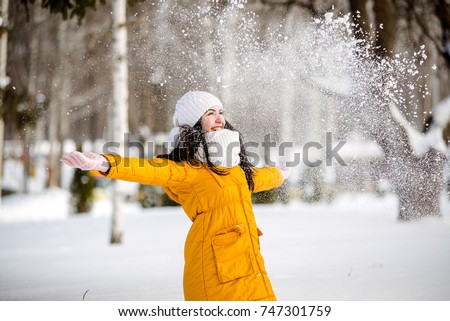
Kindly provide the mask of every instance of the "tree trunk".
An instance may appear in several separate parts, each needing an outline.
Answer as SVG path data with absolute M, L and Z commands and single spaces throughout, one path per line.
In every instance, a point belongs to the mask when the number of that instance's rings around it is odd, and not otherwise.
M 448 67 L 450 68 L 450 51 L 449 47 L 450 39 L 450 8 L 448 0 L 434 0 L 434 9 L 435 13 L 439 20 L 441 27 L 442 32 L 441 39 L 441 43 L 443 50 L 441 50 L 441 54 L 445 61 Z
M 63 149 L 59 134 L 61 128 L 68 128 L 67 117 L 63 116 L 66 108 L 68 93 L 68 84 L 67 77 L 65 72 L 69 62 L 68 61 L 66 53 L 68 49 L 66 40 L 67 36 L 67 29 L 68 21 L 61 21 L 58 30 L 57 38 L 58 48 L 57 48 L 60 67 L 55 69 L 53 74 L 52 99 L 50 100 L 49 111 L 49 139 L 51 148 L 49 158 L 49 170 L 48 187 L 57 187 L 60 183 L 60 164 L 59 157 Z
M 112 132 L 113 141 L 120 144 L 120 150 L 123 151 L 128 147 L 124 145 L 124 134 L 128 132 L 128 76 L 127 49 L 126 0 L 113 0 L 112 5 L 113 27 L 112 63 L 113 65 L 113 110 L 112 114 L 113 134 Z M 113 180 L 113 203 L 112 224 L 111 237 L 110 242 L 113 244 L 122 242 L 123 232 L 123 215 L 122 210 L 123 196 L 118 181 Z
M 375 26 L 377 35 L 376 42 L 376 54 L 379 56 L 390 56 L 394 50 L 396 30 L 396 24 L 397 18 L 395 14 L 395 8 L 393 4 L 392 0 L 375 0 L 373 8 L 375 16 Z
M 349 0 L 350 8 L 354 22 L 357 24 L 357 28 L 355 30 L 355 36 L 359 39 L 365 39 L 366 41 L 370 41 L 370 36 L 371 32 L 370 25 L 370 20 L 368 12 L 366 7 L 367 3 L 367 0 Z M 356 13 L 359 12 L 359 14 Z
M 34 27 L 31 34 L 31 38 L 29 48 L 29 67 L 27 91 L 30 99 L 30 104 L 33 104 L 28 108 L 33 108 L 37 105 L 38 83 L 39 52 L 40 46 L 41 12 L 39 7 L 33 6 L 32 9 L 32 23 Z M 23 183 L 23 187 L 22 189 L 23 193 L 29 193 L 29 188 L 28 181 L 29 177 L 32 173 L 34 165 L 31 158 L 30 151 L 31 144 L 36 141 L 35 132 L 35 124 L 24 123 L 23 140 L 23 154 L 22 158 L 24 171 Z
M 8 0 L 1 0 L 1 9 L 0 11 L 2 22 L 0 25 L 0 112 L 4 108 L 3 103 L 3 96 L 4 90 L 8 84 L 9 80 L 6 76 L 7 55 L 8 31 Z M 0 115 L 0 206 L 1 204 L 2 191 L 3 183 L 2 181 L 3 177 L 3 155 L 4 133 L 4 126 L 3 115 Z

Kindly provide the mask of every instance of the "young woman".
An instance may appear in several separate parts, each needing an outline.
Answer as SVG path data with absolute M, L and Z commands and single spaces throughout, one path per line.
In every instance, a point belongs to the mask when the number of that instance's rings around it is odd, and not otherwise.
M 251 202 L 251 193 L 270 189 L 281 185 L 285 177 L 283 172 L 276 167 L 255 168 L 249 163 L 241 135 L 224 119 L 221 101 L 209 92 L 191 91 L 182 96 L 177 103 L 173 121 L 175 126 L 170 135 L 169 153 L 150 160 L 124 159 L 117 155 L 102 155 L 91 153 L 72 152 L 63 156 L 62 160 L 65 164 L 86 170 L 95 169 L 103 173 L 105 177 L 163 186 L 167 194 L 182 206 L 186 214 L 193 223 L 187 236 L 185 247 L 184 294 L 186 300 L 276 300 L 261 254 L 258 237 L 263 234 L 257 228 Z

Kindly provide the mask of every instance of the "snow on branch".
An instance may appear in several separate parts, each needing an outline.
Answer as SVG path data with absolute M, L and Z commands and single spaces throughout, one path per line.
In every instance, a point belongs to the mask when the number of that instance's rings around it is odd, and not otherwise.
M 450 121 L 450 96 L 449 96 L 437 104 L 432 110 L 433 120 L 429 130 L 424 134 L 414 128 L 402 114 L 395 104 L 391 104 L 390 107 L 391 112 L 394 118 L 406 131 L 410 145 L 416 156 L 421 156 L 426 153 L 429 149 L 433 148 L 445 154 L 447 153 L 447 148 L 442 135 L 444 129 Z
M 450 121 L 450 96 L 449 96 L 440 102 L 433 108 L 432 113 L 433 117 L 433 121 L 431 125 L 432 127 L 437 126 L 438 126 L 440 130 L 443 130 L 447 126 Z

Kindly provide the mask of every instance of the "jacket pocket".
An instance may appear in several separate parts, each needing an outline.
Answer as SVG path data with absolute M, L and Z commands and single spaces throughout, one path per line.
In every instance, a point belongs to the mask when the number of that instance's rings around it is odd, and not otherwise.
M 246 235 L 245 226 L 240 224 L 220 230 L 211 236 L 212 244 L 219 281 L 221 283 L 227 282 L 252 274 L 254 271 L 252 264 L 250 247 L 248 243 L 248 236 Z

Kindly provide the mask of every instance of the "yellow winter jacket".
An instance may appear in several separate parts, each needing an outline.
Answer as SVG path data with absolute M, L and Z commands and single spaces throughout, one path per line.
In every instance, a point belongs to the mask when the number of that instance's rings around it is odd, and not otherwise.
M 187 236 L 184 253 L 185 258 L 184 279 L 184 295 L 186 300 L 277 300 L 269 280 L 260 251 L 258 238 L 261 233 L 257 228 L 252 207 L 251 196 L 243 170 L 238 166 L 231 168 L 229 175 L 223 176 L 217 175 L 205 166 L 193 167 L 186 163 L 157 158 L 148 160 L 123 158 L 116 155 L 106 155 L 112 167 L 106 177 L 149 184 L 163 186 L 167 194 L 175 201 L 182 205 L 185 212 L 193 223 Z M 281 172 L 275 167 L 255 169 L 255 192 L 271 189 L 282 184 L 283 180 Z

